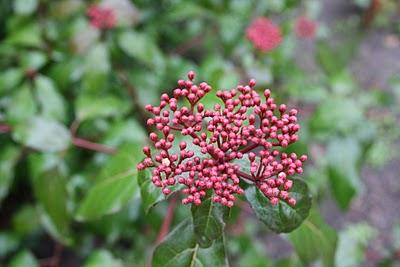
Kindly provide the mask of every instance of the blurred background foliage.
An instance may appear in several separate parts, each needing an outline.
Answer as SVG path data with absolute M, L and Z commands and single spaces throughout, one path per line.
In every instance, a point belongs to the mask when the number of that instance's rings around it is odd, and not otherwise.
M 266 1 L 216 0 L 185 1 L 105 0 L 100 4 L 112 6 L 117 15 L 117 26 L 111 29 L 100 30 L 91 26 L 86 15 L 87 7 L 95 2 L 76 0 L 1 0 L 0 8 L 0 266 L 80 266 L 93 267 L 146 266 L 168 206 L 167 200 L 151 207 L 164 198 L 145 181 L 137 180 L 136 165 L 142 158 L 141 148 L 147 141 L 143 106 L 148 103 L 155 104 L 162 92 L 170 92 L 190 69 L 198 72 L 197 81 L 205 80 L 216 89 L 227 89 L 255 77 L 259 89 L 270 88 L 277 99 L 299 109 L 302 123 L 301 141 L 288 148 L 309 155 L 310 163 L 305 168 L 305 178 L 314 196 L 313 210 L 302 226 L 290 234 L 280 235 L 273 234 L 255 218 L 244 202 L 232 209 L 226 237 L 230 266 L 399 266 L 400 246 L 398 159 L 400 80 L 400 66 L 390 62 L 400 62 L 400 26 L 398 1 L 382 0 L 325 1 L 271 0 Z M 245 37 L 245 29 L 256 16 L 268 16 L 283 30 L 283 43 L 269 54 L 256 51 Z M 306 15 L 318 24 L 314 39 L 304 40 L 294 34 L 295 19 L 301 15 Z M 179 206 L 174 217 L 174 225 L 190 215 L 189 207 Z M 215 98 L 208 97 L 205 105 L 213 106 Z

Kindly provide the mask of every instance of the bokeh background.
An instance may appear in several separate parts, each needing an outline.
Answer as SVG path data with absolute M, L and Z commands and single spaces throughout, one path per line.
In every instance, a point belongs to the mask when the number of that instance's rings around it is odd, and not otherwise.
M 208 81 L 215 89 L 229 89 L 252 78 L 257 79 L 257 89 L 270 88 L 278 101 L 299 109 L 302 125 L 301 140 L 292 148 L 300 153 L 308 153 L 310 159 L 303 175 L 313 194 L 314 204 L 311 217 L 293 233 L 282 235 L 272 233 L 256 219 L 246 202 L 240 200 L 233 210 L 227 228 L 226 243 L 231 266 L 255 267 L 274 266 L 399 266 L 400 254 L 399 109 L 400 97 L 400 2 L 395 0 L 294 0 L 236 1 L 218 0 L 185 1 L 107 0 L 99 2 L 75 0 L 1 0 L 0 5 L 0 266 L 24 267 L 29 266 L 78 266 L 93 267 L 146 266 L 168 207 L 168 201 L 161 202 L 149 211 L 148 200 L 142 198 L 141 190 L 149 184 L 137 183 L 136 164 L 142 159 L 141 146 L 147 143 L 145 103 L 156 104 L 162 92 L 171 92 L 189 70 L 197 71 L 196 81 Z M 282 32 L 282 42 L 269 52 L 257 50 L 246 36 L 246 28 L 259 16 L 269 18 Z M 104 27 L 98 26 L 88 12 L 93 3 L 112 12 L 110 25 Z M 173 226 L 189 215 L 190 209 L 179 204 L 173 219 Z M 307 18 L 309 24 L 305 35 L 297 30 L 299 18 Z M 208 97 L 205 105 L 213 105 L 216 98 Z

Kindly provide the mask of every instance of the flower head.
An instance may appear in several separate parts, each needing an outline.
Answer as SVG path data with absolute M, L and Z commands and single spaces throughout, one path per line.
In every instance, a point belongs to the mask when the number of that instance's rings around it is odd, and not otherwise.
M 116 23 L 116 17 L 114 12 L 111 8 L 103 7 L 102 7 L 98 5 L 91 5 L 87 10 L 87 15 L 90 19 L 90 24 L 94 27 L 100 29 L 109 29 L 114 27 Z
M 305 39 L 312 38 L 315 36 L 316 28 L 317 27 L 316 23 L 307 17 L 305 16 L 301 16 L 296 19 L 296 20 L 294 29 L 297 36 Z
M 264 17 L 258 17 L 250 24 L 246 30 L 246 34 L 247 38 L 251 41 L 256 48 L 264 52 L 268 52 L 272 50 L 278 46 L 282 41 L 282 36 L 280 28 L 276 25 L 269 19 Z
M 201 101 L 204 96 L 212 91 L 211 86 L 204 82 L 198 85 L 194 83 L 194 72 L 188 72 L 188 80 L 178 80 L 178 86 L 171 97 L 166 94 L 162 95 L 158 106 L 147 105 L 145 109 L 155 115 L 147 121 L 148 125 L 154 126 L 157 130 L 149 135 L 150 140 L 154 146 L 154 150 L 147 146 L 143 150 L 146 157 L 137 167 L 141 170 L 152 167 L 152 181 L 155 186 L 162 188 L 162 192 L 167 195 L 171 193 L 170 187 L 178 183 L 186 187 L 181 191 L 187 196 L 182 200 L 183 204 L 201 204 L 203 198 L 210 189 L 213 193 L 213 201 L 229 207 L 233 206 L 237 194 L 243 194 L 243 190 L 239 184 L 240 180 L 255 184 L 275 206 L 280 200 L 286 201 L 291 205 L 296 205 L 296 199 L 290 196 L 290 190 L 293 183 L 290 177 L 303 172 L 302 165 L 308 156 L 303 155 L 299 157 L 294 153 L 288 154 L 281 150 L 297 140 L 300 127 L 297 121 L 297 109 L 288 110 L 285 104 L 278 106 L 271 96 L 271 92 L 267 88 L 261 96 L 254 90 L 255 80 L 251 80 L 248 85 L 239 85 L 234 89 L 216 92 L 217 97 L 221 99 L 221 104 L 216 103 L 213 109 L 206 109 Z M 191 141 L 177 141 L 179 135 Z M 180 100 L 185 100 L 189 103 L 187 106 L 180 104 Z

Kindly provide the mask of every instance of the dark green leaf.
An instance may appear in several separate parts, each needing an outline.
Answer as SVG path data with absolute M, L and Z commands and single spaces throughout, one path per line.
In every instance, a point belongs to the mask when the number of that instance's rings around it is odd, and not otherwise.
M 2 201 L 7 195 L 9 190 L 11 186 L 14 176 L 14 169 L 21 151 L 15 147 L 10 145 L 11 146 L 6 146 L 0 150 L 0 206 Z
M 55 121 L 47 119 L 42 117 L 37 116 L 23 124 L 17 125 L 12 133 L 12 136 L 14 140 L 27 146 L 40 151 L 49 152 L 55 152 L 64 150 L 70 145 L 71 139 L 70 133 L 67 128 L 63 125 Z
M 37 210 L 33 205 L 25 205 L 15 213 L 12 220 L 13 228 L 13 229 L 17 234 L 22 235 L 27 235 L 32 233 L 40 228 L 40 222 Z
M 8 266 L 9 267 L 38 267 L 40 266 L 39 263 L 32 253 L 29 251 L 23 250 L 25 251 L 20 252 L 15 256 L 12 259 Z
M 335 257 L 337 238 L 335 230 L 325 223 L 316 209 L 312 209 L 309 216 L 302 224 L 299 228 L 289 234 L 289 237 L 297 253 L 305 266 L 309 265 L 317 259 L 322 258 L 325 267 L 335 267 Z
M 194 230 L 196 237 L 197 243 L 202 247 L 208 247 L 212 245 L 213 241 L 220 238 L 223 234 L 224 229 L 225 225 L 224 219 L 228 216 L 229 212 L 228 208 L 220 204 L 216 203 L 212 201 L 212 196 L 210 196 L 203 200 L 201 205 L 198 206 L 192 205 L 192 213 Z
M 33 176 L 33 186 L 36 197 L 43 210 L 42 222 L 49 232 L 56 238 L 62 242 L 66 243 L 70 243 L 69 233 L 70 235 L 69 224 L 71 219 L 67 209 L 68 199 L 66 188 L 65 166 L 64 165 L 60 158 L 53 154 L 33 154 L 30 163 Z
M 207 266 L 220 267 L 226 267 L 229 265 L 225 254 L 224 241 L 222 235 L 219 240 L 215 240 L 209 248 L 201 248 L 199 244 L 196 241 L 193 225 L 191 219 L 186 219 L 173 230 L 156 248 L 153 255 L 153 267 L 175 267 L 179 266 L 186 267 L 203 267 Z
M 308 190 L 306 183 L 300 179 L 294 178 L 293 181 L 293 187 L 290 192 L 290 195 L 296 199 L 297 204 L 293 207 L 281 200 L 278 205 L 273 206 L 265 195 L 254 185 L 250 186 L 244 191 L 247 199 L 254 211 L 258 219 L 259 219 L 266 224 L 268 228 L 278 233 L 285 232 L 289 232 L 299 227 L 308 215 L 311 207 L 311 196 Z

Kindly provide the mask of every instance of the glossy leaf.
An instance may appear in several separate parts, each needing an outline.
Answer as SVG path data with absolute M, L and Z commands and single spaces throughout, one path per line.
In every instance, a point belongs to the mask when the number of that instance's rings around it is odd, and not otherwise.
M 54 119 L 59 121 L 63 121 L 66 116 L 66 110 L 64 100 L 62 96 L 58 92 L 53 81 L 49 78 L 40 74 L 35 80 L 36 98 L 37 98 L 41 108 L 41 112 L 42 116 L 50 119 Z
M 14 140 L 27 146 L 34 149 L 45 152 L 55 152 L 65 150 L 70 145 L 71 139 L 70 133 L 66 127 L 56 121 L 47 119 L 43 117 L 37 116 L 23 124 L 17 125 L 13 131 L 12 135 Z
M 136 171 L 129 170 L 127 171 L 100 181 L 91 188 L 79 207 L 76 214 L 76 219 L 80 221 L 97 219 L 101 216 L 117 212 L 131 200 L 136 190 L 137 190 Z
M 335 267 L 335 256 L 337 240 L 337 236 L 335 230 L 323 221 L 317 209 L 312 209 L 309 216 L 302 224 L 299 228 L 289 234 L 289 237 L 297 253 L 304 264 L 306 266 L 321 258 L 325 267 Z
M 284 232 L 290 232 L 300 226 L 303 221 L 307 218 L 311 205 L 311 196 L 305 182 L 299 179 L 295 178 L 293 180 L 293 186 L 289 194 L 297 200 L 297 204 L 293 207 L 281 200 L 278 205 L 273 206 L 265 195 L 257 188 L 253 185 L 248 187 L 245 191 L 246 199 L 250 204 L 256 215 L 266 226 L 275 232 L 279 233 Z
M 198 206 L 192 205 L 192 209 L 193 225 L 197 241 L 201 247 L 208 247 L 212 245 L 213 241 L 220 238 L 223 234 L 224 229 L 225 225 L 224 219 L 228 216 L 229 212 L 228 208 L 220 204 L 216 203 L 212 201 L 212 197 L 211 196 L 203 200 L 202 204 Z
M 193 225 L 191 219 L 186 219 L 173 230 L 157 247 L 154 251 L 152 265 L 154 267 L 174 267 L 178 266 L 203 267 L 207 266 L 220 267 L 229 267 L 225 252 L 223 236 L 213 242 L 209 248 L 201 248 L 199 244 L 196 241 Z

